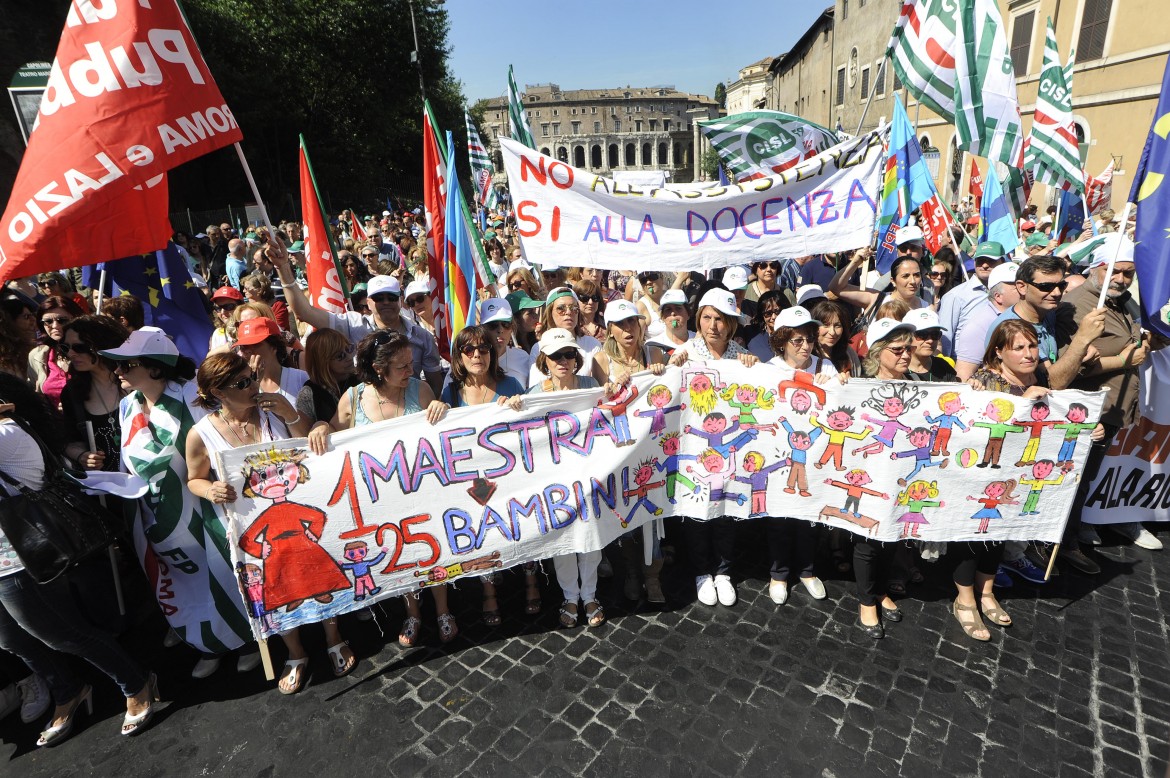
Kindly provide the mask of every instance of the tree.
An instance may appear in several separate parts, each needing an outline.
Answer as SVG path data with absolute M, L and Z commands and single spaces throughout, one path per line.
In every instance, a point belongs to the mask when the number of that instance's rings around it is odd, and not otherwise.
M 726 109 L 726 88 L 724 83 L 720 82 L 716 84 L 714 91 L 714 99 L 721 109 Z
M 717 180 L 719 168 L 722 164 L 719 154 L 713 149 L 709 149 L 702 153 L 700 160 L 700 168 L 707 180 Z

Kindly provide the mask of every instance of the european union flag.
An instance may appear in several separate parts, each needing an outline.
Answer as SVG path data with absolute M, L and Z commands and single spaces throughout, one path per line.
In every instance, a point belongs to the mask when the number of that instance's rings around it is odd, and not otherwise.
M 889 272 L 897 255 L 892 225 L 906 226 L 911 213 L 936 195 L 937 191 L 912 126 L 899 98 L 895 94 L 895 104 L 891 125 L 878 226 L 879 242 L 876 254 L 876 266 L 880 273 Z
M 1143 327 L 1170 338 L 1170 324 L 1166 320 L 1165 308 L 1170 297 L 1170 217 L 1170 163 L 1170 61 L 1164 75 L 1161 94 L 1155 115 L 1138 167 L 1129 199 L 1136 207 L 1136 219 L 1134 259 L 1139 288 Z
M 979 242 L 990 241 L 998 242 L 1003 246 L 1005 253 L 1010 255 L 1019 245 L 1018 235 L 1014 218 L 1007 202 L 1002 185 L 997 175 L 992 171 L 986 178 L 980 212 L 983 228 L 983 233 Z
M 209 341 L 214 329 L 209 316 L 207 300 L 195 284 L 185 263 L 175 244 L 168 242 L 166 249 L 149 254 L 133 256 L 83 268 L 83 284 L 97 289 L 103 265 L 107 275 L 106 294 L 110 296 L 133 295 L 142 301 L 145 313 L 145 323 L 163 329 L 172 339 L 182 353 L 200 363 L 206 356 Z

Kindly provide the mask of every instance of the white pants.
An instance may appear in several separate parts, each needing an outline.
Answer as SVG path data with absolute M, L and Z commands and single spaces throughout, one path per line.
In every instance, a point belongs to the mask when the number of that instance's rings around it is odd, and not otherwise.
M 598 581 L 598 568 L 602 558 L 602 550 L 591 552 L 561 555 L 553 558 L 554 569 L 565 600 L 574 603 L 579 601 L 589 602 L 595 600 Z

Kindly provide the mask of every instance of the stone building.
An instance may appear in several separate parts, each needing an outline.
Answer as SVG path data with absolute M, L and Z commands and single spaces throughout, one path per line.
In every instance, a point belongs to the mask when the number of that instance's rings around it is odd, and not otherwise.
M 1121 209 L 1156 108 L 1170 44 L 1170 18 L 1163 0 L 998 0 L 1017 80 L 1017 88 L 1025 132 L 1030 128 L 1043 59 L 1046 18 L 1052 17 L 1062 62 L 1073 48 L 1077 52 L 1073 86 L 1073 113 L 1086 171 L 1095 176 L 1115 161 L 1114 208 Z M 829 127 L 841 126 L 848 134 L 871 129 L 891 115 L 893 94 L 900 93 L 911 121 L 917 121 L 917 132 L 941 193 L 953 199 L 967 191 L 969 155 L 956 149 L 956 129 L 907 94 L 889 65 L 881 67 L 887 45 L 901 8 L 895 0 L 835 0 L 814 22 L 788 53 L 771 61 L 766 99 L 767 107 L 796 114 Z M 1038 185 L 1030 198 L 1036 203 L 1051 203 L 1053 193 Z M 985 171 L 986 160 L 977 161 Z M 874 97 L 866 110 L 869 93 Z
M 738 72 L 738 78 L 726 86 L 726 109 L 728 114 L 732 114 L 754 110 L 765 107 L 769 67 L 774 58 L 769 56 L 749 65 Z
M 695 121 L 720 115 L 719 107 L 711 97 L 680 92 L 669 86 L 603 89 L 561 90 L 557 84 L 527 85 L 521 96 L 537 148 L 542 153 L 601 175 L 609 175 L 614 171 L 667 171 L 669 180 L 686 183 L 697 178 L 698 163 Z M 488 100 L 485 112 L 485 138 L 498 170 L 503 171 L 497 138 L 508 133 L 507 97 Z

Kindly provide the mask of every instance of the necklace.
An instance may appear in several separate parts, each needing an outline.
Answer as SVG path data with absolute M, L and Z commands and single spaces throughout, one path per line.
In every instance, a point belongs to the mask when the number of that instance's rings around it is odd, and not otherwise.
M 401 389 L 401 395 L 399 399 L 395 400 L 383 397 L 380 389 L 377 390 L 378 399 L 377 401 L 379 414 L 382 420 L 389 418 L 396 418 L 402 415 L 405 403 L 405 389 Z M 392 417 L 387 417 L 382 406 L 395 403 L 397 406 Z
M 464 393 L 464 398 L 468 406 L 482 404 L 496 394 L 494 388 L 490 387 L 485 384 L 481 386 L 473 386 L 465 384 L 463 389 Z M 472 401 L 471 389 L 478 389 L 478 398 Z
M 233 424 L 233 420 L 226 414 L 225 409 L 221 407 L 217 413 L 228 429 L 234 436 L 241 446 L 248 445 L 255 442 L 254 437 L 254 433 L 249 430 L 250 421 L 235 422 L 247 437 L 247 439 L 240 435 Z

